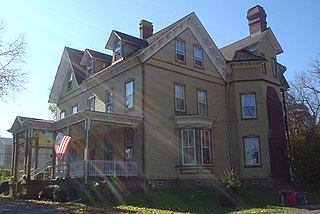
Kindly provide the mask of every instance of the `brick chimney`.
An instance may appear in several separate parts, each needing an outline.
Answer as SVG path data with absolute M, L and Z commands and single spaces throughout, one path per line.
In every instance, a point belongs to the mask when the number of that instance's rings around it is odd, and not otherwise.
M 153 35 L 153 24 L 150 22 L 145 20 L 141 20 L 139 25 L 140 33 L 140 38 L 142 39 L 146 39 L 151 36 Z
M 267 29 L 266 14 L 263 8 L 259 5 L 256 6 L 248 10 L 247 14 L 248 24 L 249 24 L 250 36 L 252 37 L 259 34 L 265 30 Z

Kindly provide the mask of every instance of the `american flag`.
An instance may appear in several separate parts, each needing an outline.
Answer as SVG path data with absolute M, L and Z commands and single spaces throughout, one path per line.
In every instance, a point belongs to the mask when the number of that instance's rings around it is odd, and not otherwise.
M 71 140 L 71 137 L 66 135 L 61 134 L 63 133 L 58 133 L 56 137 L 55 152 L 57 156 L 60 160 L 62 160 L 64 155 L 66 152 L 68 145 Z

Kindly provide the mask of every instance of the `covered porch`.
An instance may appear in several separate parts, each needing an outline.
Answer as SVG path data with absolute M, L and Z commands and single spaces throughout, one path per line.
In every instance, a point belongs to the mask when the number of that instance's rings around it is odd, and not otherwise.
M 110 176 L 137 177 L 141 175 L 143 170 L 143 154 L 142 118 L 129 116 L 110 114 L 85 110 L 55 122 L 30 118 L 17 117 L 12 127 L 9 131 L 13 133 L 14 138 L 12 170 L 13 182 L 18 182 L 23 179 L 28 180 L 40 180 L 73 177 L 76 178 L 84 178 L 86 182 L 90 176 Z M 55 137 L 57 133 L 62 133 L 72 138 L 65 155 L 62 160 L 58 159 L 54 151 Z M 39 155 L 43 153 L 44 151 L 45 155 Z

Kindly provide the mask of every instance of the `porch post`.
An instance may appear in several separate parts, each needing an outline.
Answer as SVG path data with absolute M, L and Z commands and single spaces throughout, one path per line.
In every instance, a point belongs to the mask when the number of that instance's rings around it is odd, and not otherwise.
M 85 179 L 85 183 L 89 182 L 88 181 L 88 158 L 89 142 L 90 126 L 90 120 L 89 118 L 85 118 L 85 130 L 86 134 L 85 137 L 85 141 L 86 145 L 84 153 L 84 164 L 85 164 L 84 168 L 85 172 L 84 171 Z
M 28 133 L 29 136 L 27 141 L 28 147 L 27 163 L 27 179 L 30 180 L 31 176 L 31 167 L 32 151 L 33 135 L 33 130 L 31 127 Z
M 69 159 L 69 145 L 68 147 L 65 155 L 66 171 L 65 177 L 69 177 L 70 173 L 69 174 L 70 169 L 69 164 L 70 164 Z M 70 126 L 67 126 L 67 131 L 66 135 L 71 137 L 70 132 Z M 70 143 L 69 144 L 70 146 Z
M 18 165 L 19 154 L 18 153 L 19 150 L 18 145 L 18 134 L 14 134 L 13 142 L 14 146 L 13 148 L 14 150 L 13 149 L 12 162 L 12 171 L 13 181 L 15 182 L 17 181 Z
M 28 174 L 27 173 L 27 167 L 28 163 L 27 165 L 28 157 L 28 150 L 29 152 L 28 147 L 28 136 L 29 138 L 28 132 L 28 128 L 25 132 L 25 143 L 24 141 L 25 146 L 24 151 L 25 151 L 24 158 L 24 175 Z

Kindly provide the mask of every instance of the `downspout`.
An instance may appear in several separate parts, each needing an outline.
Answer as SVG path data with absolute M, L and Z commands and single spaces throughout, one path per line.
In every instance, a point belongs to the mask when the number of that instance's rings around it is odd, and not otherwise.
M 142 143 L 141 141 L 142 146 L 141 150 L 142 154 L 142 162 L 141 164 L 143 177 L 144 181 L 144 186 L 146 183 L 146 178 L 145 171 L 146 173 L 145 158 L 145 131 L 144 120 L 145 102 L 145 63 L 139 58 L 141 57 L 137 57 L 141 65 L 142 79 L 142 92 L 141 98 L 142 96 L 141 105 L 141 116 L 143 121 L 142 122 L 141 129 Z
M 229 145 L 229 151 L 230 155 L 229 159 L 230 163 L 230 168 L 233 169 L 233 156 L 232 147 L 231 130 L 230 112 L 229 104 L 229 100 L 230 84 L 231 77 L 232 71 L 233 70 L 229 67 L 228 77 L 227 81 L 226 96 L 225 94 L 226 98 L 227 116 L 228 133 Z

